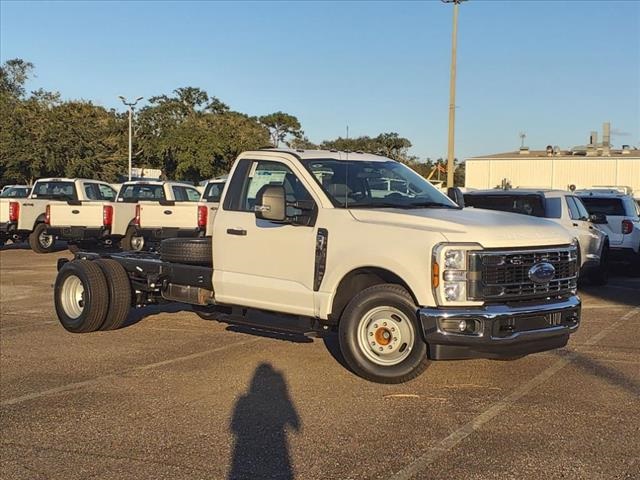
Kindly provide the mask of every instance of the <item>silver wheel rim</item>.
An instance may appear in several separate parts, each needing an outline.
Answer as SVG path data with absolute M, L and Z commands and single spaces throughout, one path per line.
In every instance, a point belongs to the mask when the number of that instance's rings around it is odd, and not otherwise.
M 50 248 L 54 241 L 54 237 L 55 236 L 46 234 L 46 232 L 41 232 L 38 238 L 38 239 L 40 246 L 44 248 Z
M 358 344 L 363 354 L 373 363 L 384 366 L 394 366 L 405 360 L 411 353 L 416 338 L 412 322 L 405 313 L 396 308 L 388 306 L 381 306 L 368 311 L 361 319 L 358 325 Z
M 140 236 L 133 236 L 131 239 L 131 248 L 134 250 L 139 251 L 143 249 L 145 241 L 144 242 L 144 237 Z
M 62 307 L 66 315 L 73 319 L 78 318 L 83 312 L 85 303 L 84 298 L 84 289 L 81 279 L 74 275 L 70 275 L 65 279 L 61 289 L 61 301 Z

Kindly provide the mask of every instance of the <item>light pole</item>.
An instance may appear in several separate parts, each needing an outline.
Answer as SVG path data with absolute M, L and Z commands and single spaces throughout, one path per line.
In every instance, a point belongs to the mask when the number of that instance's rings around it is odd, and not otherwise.
M 128 180 L 130 181 L 132 177 L 132 121 L 133 109 L 138 102 L 144 98 L 139 96 L 134 102 L 127 102 L 124 96 L 120 95 L 119 97 L 125 106 L 126 105 L 128 108 L 128 119 L 129 123 L 128 144 Z
M 454 187 L 454 162 L 455 114 L 455 97 L 456 75 L 456 60 L 457 38 L 458 8 L 460 3 L 466 0 L 442 0 L 443 3 L 454 3 L 453 21 L 452 44 L 450 83 L 449 121 L 448 132 L 448 145 L 447 168 L 447 187 Z

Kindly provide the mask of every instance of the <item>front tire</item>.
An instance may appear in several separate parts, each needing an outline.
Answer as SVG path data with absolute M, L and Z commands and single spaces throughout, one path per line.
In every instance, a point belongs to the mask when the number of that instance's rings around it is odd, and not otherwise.
M 607 284 L 609 279 L 608 247 L 606 244 L 602 251 L 600 258 L 600 262 L 598 266 L 590 273 L 589 278 L 592 284 L 598 286 L 602 286 Z
M 65 329 L 74 333 L 86 333 L 98 330 L 104 322 L 109 306 L 109 294 L 105 277 L 100 268 L 96 263 L 86 260 L 79 260 L 66 263 L 60 270 L 56 279 L 54 290 L 54 300 L 57 316 Z
M 406 382 L 416 377 L 424 371 L 430 363 L 427 357 L 427 346 L 422 337 L 417 318 L 417 308 L 409 293 L 402 286 L 391 284 L 383 284 L 370 287 L 357 294 L 349 303 L 345 309 L 339 324 L 339 340 L 341 350 L 346 362 L 356 374 L 370 381 L 389 384 Z
M 42 254 L 54 251 L 55 247 L 55 236 L 47 233 L 47 225 L 43 223 L 38 223 L 35 227 L 33 231 L 28 238 L 28 242 L 31 249 L 36 253 Z

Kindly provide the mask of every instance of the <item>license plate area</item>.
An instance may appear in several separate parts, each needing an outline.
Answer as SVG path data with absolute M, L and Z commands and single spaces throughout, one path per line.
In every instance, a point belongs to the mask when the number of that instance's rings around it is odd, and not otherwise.
M 509 318 L 504 318 L 497 320 L 494 324 L 493 337 L 508 337 L 516 333 L 537 330 L 543 330 L 549 328 L 561 326 L 573 326 L 576 322 L 576 312 L 568 311 L 566 312 L 550 312 L 550 313 L 516 316 Z

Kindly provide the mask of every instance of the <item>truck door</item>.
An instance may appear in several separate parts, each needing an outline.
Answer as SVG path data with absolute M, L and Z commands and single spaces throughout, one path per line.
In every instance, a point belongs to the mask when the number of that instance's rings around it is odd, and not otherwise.
M 313 225 L 306 226 L 277 223 L 255 218 L 254 209 L 257 193 L 263 185 L 283 185 L 289 202 L 304 200 L 318 204 L 305 187 L 294 165 L 284 160 L 255 160 L 243 159 L 238 164 L 214 223 L 213 245 L 214 267 L 214 287 L 217 300 L 227 303 L 307 315 L 314 315 L 314 294 L 313 287 L 316 229 Z

